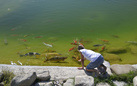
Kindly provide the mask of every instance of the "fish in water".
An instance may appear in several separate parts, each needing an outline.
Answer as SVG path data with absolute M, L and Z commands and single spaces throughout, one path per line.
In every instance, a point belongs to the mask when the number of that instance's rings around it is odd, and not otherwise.
M 80 45 L 77 43 L 71 43 L 71 45 Z
M 26 42 L 28 40 L 24 39 L 20 39 L 21 41 Z
M 8 45 L 8 42 L 6 38 L 4 40 L 4 44 L 7 45 Z
M 34 38 L 41 38 L 43 36 L 37 36 Z
M 75 39 L 73 44 L 72 42 L 71 45 L 79 45 L 77 41 Z
M 137 45 L 137 41 L 128 41 L 126 42 L 132 44 Z
M 100 39 L 102 41 L 106 43 L 110 42 L 108 41 L 110 40 Z
M 97 45 L 92 45 L 95 47 L 103 46 L 105 44 L 95 44 Z
M 17 62 L 21 65 L 23 64 L 18 60 Z
M 105 46 L 104 47 L 103 45 L 102 50 L 105 50 Z
M 42 57 L 46 57 L 57 56 L 61 56 L 63 54 L 59 53 L 46 53 L 41 55 Z
M 58 62 L 63 61 L 68 58 L 66 57 L 62 57 L 56 56 L 45 60 L 44 62 L 50 61 L 54 61 Z
M 76 48 L 76 46 L 71 48 L 68 50 L 71 51 Z
M 11 65 L 18 65 L 15 63 L 12 62 L 14 61 L 11 61 Z
M 48 43 L 43 42 L 43 44 L 49 47 L 54 47 L 50 44 L 46 44 Z
M 28 37 L 30 35 L 24 35 L 24 37 Z
M 38 53 L 34 52 L 30 52 L 23 55 L 20 55 L 20 57 L 25 56 L 30 56 L 41 55 Z
M 118 35 L 112 35 L 112 37 L 116 38 L 120 38 L 119 37 Z

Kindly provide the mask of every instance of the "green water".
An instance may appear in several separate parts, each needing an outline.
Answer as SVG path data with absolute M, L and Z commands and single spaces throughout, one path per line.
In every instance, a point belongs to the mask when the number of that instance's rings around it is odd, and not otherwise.
M 11 61 L 17 62 L 18 60 L 27 65 L 48 65 L 71 66 L 81 66 L 73 61 L 71 57 L 72 52 L 67 51 L 74 46 L 70 44 L 74 40 L 78 40 L 82 39 L 86 41 L 91 41 L 88 43 L 82 43 L 86 46 L 84 47 L 92 49 L 94 44 L 102 44 L 101 39 L 109 40 L 109 44 L 105 45 L 108 47 L 127 47 L 126 41 L 137 41 L 137 12 L 136 10 L 137 6 L 137 1 L 135 0 L 85 0 L 87 1 L 79 0 L 0 0 L 0 57 L 0 64 L 10 64 L 10 60 Z M 55 50 L 56 52 L 61 53 L 69 58 L 64 61 L 59 63 L 51 62 L 43 63 L 44 58 L 26 57 L 19 57 L 18 52 L 24 54 L 30 52 L 37 52 L 41 54 L 48 49 Z M 125 63 L 133 64 L 137 63 L 137 56 L 129 52 L 119 55 L 123 61 L 119 64 L 127 64 Z M 53 45 L 53 48 L 48 48 L 41 42 L 45 42 Z M 5 39 L 8 43 L 8 45 L 3 44 Z M 28 40 L 25 42 L 21 41 L 22 39 Z M 115 38 L 114 35 L 118 36 L 118 38 Z M 39 36 L 41 38 L 35 38 Z M 135 46 L 137 45 L 132 45 Z

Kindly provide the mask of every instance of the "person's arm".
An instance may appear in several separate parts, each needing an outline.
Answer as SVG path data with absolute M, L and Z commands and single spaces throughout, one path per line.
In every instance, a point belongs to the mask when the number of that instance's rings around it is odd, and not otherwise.
M 80 51 L 81 57 L 81 61 L 82 67 L 77 68 L 79 69 L 84 69 L 84 59 L 85 61 L 84 57 Z

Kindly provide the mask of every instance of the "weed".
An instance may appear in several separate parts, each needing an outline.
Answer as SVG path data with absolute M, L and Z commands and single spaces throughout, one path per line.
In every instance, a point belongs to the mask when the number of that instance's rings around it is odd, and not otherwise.
M 4 86 L 10 86 L 10 83 L 11 81 L 15 75 L 14 76 L 13 72 L 7 71 L 2 71 L 3 73 L 1 82 L 2 81 L 4 84 Z
M 115 86 L 113 82 L 113 81 L 117 80 L 118 81 L 123 81 L 127 83 L 127 86 L 133 86 L 133 82 L 132 82 L 134 77 L 137 76 L 137 71 L 135 72 L 131 71 L 133 72 L 130 72 L 126 74 L 116 75 L 117 74 L 111 75 L 111 76 L 107 78 L 103 78 L 99 77 L 94 78 L 94 83 L 96 84 L 100 82 L 106 82 L 112 86 Z

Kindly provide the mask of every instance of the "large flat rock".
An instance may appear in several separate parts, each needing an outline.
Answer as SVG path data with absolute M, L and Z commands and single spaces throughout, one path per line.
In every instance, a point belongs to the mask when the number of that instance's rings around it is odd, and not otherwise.
M 16 75 L 24 74 L 25 72 L 25 74 L 33 72 L 32 73 L 34 72 L 39 73 L 43 71 L 49 71 L 51 78 L 51 80 L 53 80 L 57 77 L 63 77 L 74 78 L 76 76 L 80 76 L 78 75 L 84 76 L 82 75 L 87 75 L 84 70 L 78 70 L 77 67 L 69 67 L 55 66 L 24 66 L 14 65 L 0 64 L 0 72 L 3 70 L 11 71 L 12 72 Z

